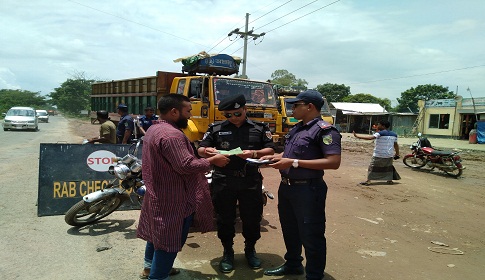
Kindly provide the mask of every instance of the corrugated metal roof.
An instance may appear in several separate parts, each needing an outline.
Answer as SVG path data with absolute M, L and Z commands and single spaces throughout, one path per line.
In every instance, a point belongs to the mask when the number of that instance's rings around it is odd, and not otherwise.
M 381 105 L 372 103 L 357 103 L 337 102 L 330 102 L 331 105 L 335 108 L 346 112 L 343 114 L 367 114 L 378 113 L 383 114 L 388 113 Z

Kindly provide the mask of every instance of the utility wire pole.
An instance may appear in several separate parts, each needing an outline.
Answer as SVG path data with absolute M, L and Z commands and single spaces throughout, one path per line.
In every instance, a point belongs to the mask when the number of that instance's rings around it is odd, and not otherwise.
M 244 78 L 247 78 L 246 72 L 247 58 L 247 43 L 248 37 L 252 37 L 254 41 L 255 40 L 260 37 L 264 36 L 265 34 L 264 32 L 260 34 L 254 34 L 253 31 L 254 30 L 248 31 L 249 13 L 246 13 L 246 15 L 245 32 L 240 32 L 238 28 L 235 29 L 228 34 L 228 38 L 229 37 L 234 34 L 240 35 L 244 40 L 244 44 L 243 61 L 242 60 L 243 66 L 242 75 L 240 75 Z

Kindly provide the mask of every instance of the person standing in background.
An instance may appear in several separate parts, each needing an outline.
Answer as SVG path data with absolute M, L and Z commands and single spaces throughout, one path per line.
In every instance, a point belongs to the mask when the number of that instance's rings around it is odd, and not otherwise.
M 398 137 L 395 132 L 388 130 L 390 126 L 390 122 L 382 119 L 377 125 L 377 131 L 372 135 L 357 135 L 353 130 L 353 134 L 357 139 L 371 140 L 375 140 L 373 155 L 368 170 L 367 180 L 359 184 L 366 186 L 370 184 L 372 180 L 385 180 L 389 184 L 394 184 L 393 180 L 397 180 L 401 179 L 393 165 L 393 160 L 400 158 L 399 152 Z
M 139 118 L 137 123 L 139 131 L 137 138 L 139 138 L 144 135 L 145 135 L 149 127 L 153 124 L 152 121 L 157 120 L 158 120 L 158 118 L 155 114 L 155 112 L 154 108 L 150 107 L 146 107 L 144 110 L 145 115 L 144 115 Z
M 97 137 L 89 139 L 87 143 L 93 143 L 97 142 L 102 143 L 107 143 L 116 144 L 117 140 L 116 135 L 116 127 L 114 123 L 109 119 L 108 112 L 104 110 L 101 110 L 96 112 L 97 116 L 97 119 L 100 123 L 101 124 L 99 133 L 99 137 Z
M 117 133 L 116 131 L 117 139 L 117 143 L 120 144 L 128 144 L 133 137 L 134 127 L 134 121 L 132 117 L 128 114 L 128 109 L 127 105 L 123 104 L 119 104 L 118 107 L 118 113 L 120 116 L 120 120 L 117 127 Z

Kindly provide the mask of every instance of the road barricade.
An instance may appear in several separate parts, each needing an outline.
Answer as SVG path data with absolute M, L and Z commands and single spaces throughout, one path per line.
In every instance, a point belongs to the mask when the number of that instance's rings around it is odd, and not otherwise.
M 115 177 L 107 172 L 109 166 L 114 165 L 113 157 L 120 155 L 126 155 L 131 145 L 101 144 L 46 144 L 40 143 L 39 172 L 37 216 L 63 215 L 73 205 L 81 200 L 84 195 L 101 189 L 109 183 Z M 123 203 L 119 210 L 141 209 L 135 194 L 130 194 L 134 203 L 127 201 Z M 141 148 L 139 148 L 137 157 L 141 158 Z

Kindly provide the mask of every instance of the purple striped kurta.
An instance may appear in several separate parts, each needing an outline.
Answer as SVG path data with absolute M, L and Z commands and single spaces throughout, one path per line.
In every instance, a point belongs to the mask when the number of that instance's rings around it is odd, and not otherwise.
M 179 128 L 168 122 L 162 121 L 160 123 L 152 125 L 145 135 L 142 153 L 143 171 L 143 179 L 147 189 L 143 201 L 137 233 L 137 237 L 150 242 L 154 244 L 155 248 L 169 252 L 179 252 L 183 246 L 181 242 L 183 219 L 195 212 L 195 225 L 198 225 L 200 230 L 204 232 L 211 230 L 213 223 L 213 212 L 209 189 L 204 173 L 210 170 L 210 163 L 205 159 L 198 159 L 195 155 L 192 147 L 188 139 Z

